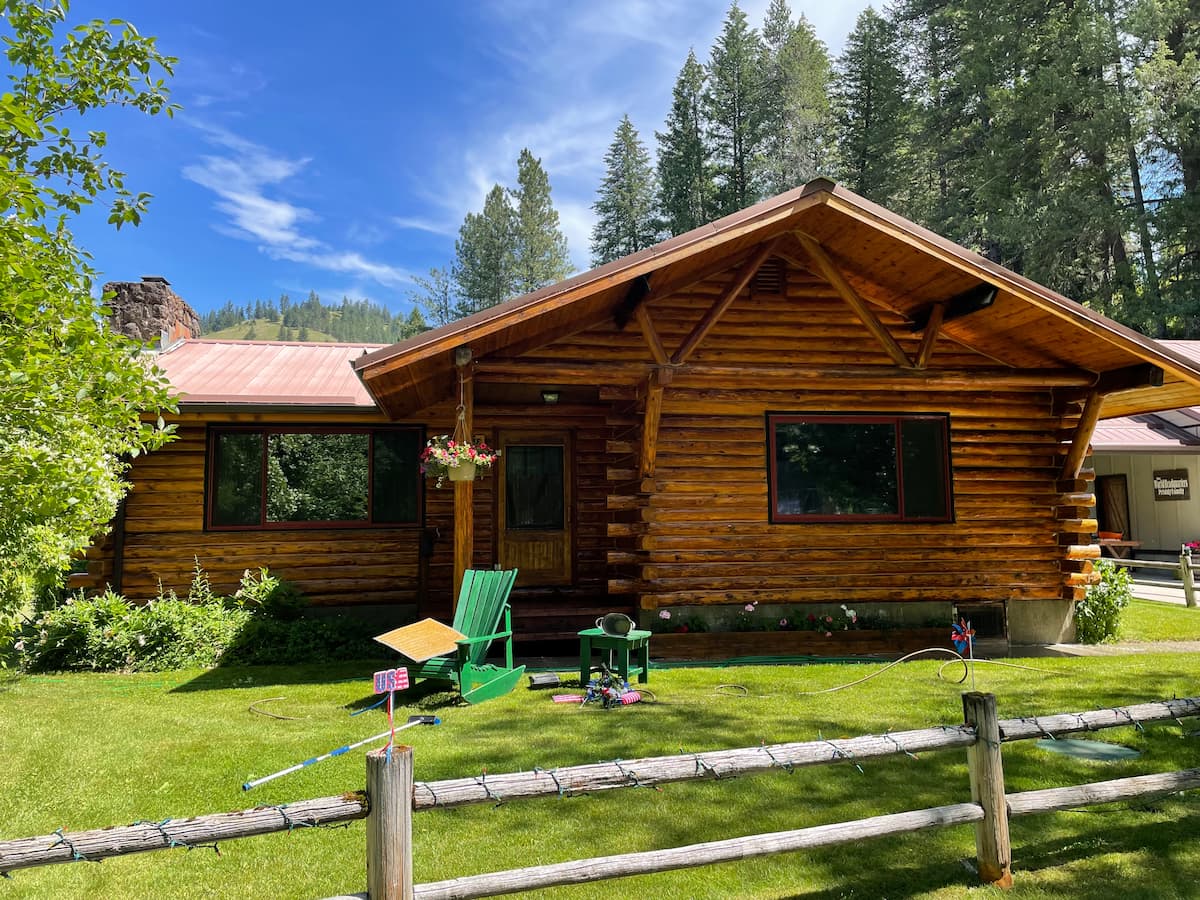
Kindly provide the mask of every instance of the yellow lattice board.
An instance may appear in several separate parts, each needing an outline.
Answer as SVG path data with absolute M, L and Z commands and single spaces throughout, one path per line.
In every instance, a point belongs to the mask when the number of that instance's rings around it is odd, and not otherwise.
M 456 641 L 463 639 L 465 635 L 453 628 L 430 618 L 401 627 L 375 637 L 374 640 L 398 652 L 416 664 L 424 662 L 432 658 L 454 652 L 456 648 Z

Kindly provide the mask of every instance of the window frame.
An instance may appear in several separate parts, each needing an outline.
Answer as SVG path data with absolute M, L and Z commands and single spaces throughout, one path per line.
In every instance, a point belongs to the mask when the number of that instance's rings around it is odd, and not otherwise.
M 423 426 L 409 425 L 315 425 L 293 424 L 245 425 L 208 424 L 206 435 L 204 493 L 204 530 L 213 532 L 280 531 L 326 529 L 394 529 L 420 526 L 424 518 L 424 480 L 417 465 L 413 472 L 416 505 L 414 518 L 410 521 L 396 522 L 375 522 L 374 517 L 374 477 L 375 451 L 374 436 L 379 433 L 411 433 L 415 436 L 418 456 L 425 443 L 425 430 Z M 269 437 L 274 434 L 339 435 L 365 433 L 368 437 L 367 466 L 367 520 L 268 521 L 268 451 Z M 217 492 L 216 477 L 216 455 L 219 435 L 232 434 L 256 434 L 262 436 L 261 474 L 262 494 L 260 499 L 259 520 L 257 524 L 216 524 L 213 520 Z
M 950 417 L 949 413 L 911 412 L 844 412 L 766 412 L 768 504 L 769 521 L 773 524 L 950 524 L 955 522 Z M 882 514 L 811 514 L 778 512 L 777 424 L 862 424 L 866 425 L 893 424 L 895 435 L 896 488 L 898 512 Z M 902 423 L 907 421 L 934 421 L 940 423 L 944 452 L 940 467 L 945 503 L 945 514 L 937 516 L 909 516 L 904 512 L 904 477 Z

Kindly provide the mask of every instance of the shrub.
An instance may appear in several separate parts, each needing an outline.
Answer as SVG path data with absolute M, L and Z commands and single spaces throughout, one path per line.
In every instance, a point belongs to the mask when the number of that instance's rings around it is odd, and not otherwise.
M 1119 633 L 1121 613 L 1128 605 L 1131 599 L 1130 577 L 1127 570 L 1106 560 L 1097 560 L 1095 570 L 1100 576 L 1100 582 L 1088 587 L 1085 599 L 1076 604 L 1075 615 L 1077 641 L 1092 644 L 1114 641 Z
M 20 643 L 23 667 L 30 671 L 70 670 L 137 671 L 158 671 L 186 667 L 214 666 L 251 616 L 244 610 L 228 609 L 220 602 L 195 604 L 169 595 L 159 597 L 143 607 L 134 606 L 118 594 L 108 591 L 90 598 L 75 596 L 34 620 Z
M 204 668 L 224 664 L 279 664 L 329 662 L 351 658 L 390 658 L 390 652 L 371 641 L 372 626 L 354 617 L 337 615 L 308 618 L 301 616 L 307 601 L 295 587 L 263 569 L 245 571 L 238 589 L 228 598 L 216 593 L 198 560 L 186 600 L 178 598 L 174 591 L 160 588 L 158 597 L 141 607 L 110 591 L 86 599 L 80 592 L 58 605 L 48 605 L 21 630 L 21 639 L 12 644 L 22 667 L 29 671 L 78 670 L 131 671 L 160 671 L 182 668 Z

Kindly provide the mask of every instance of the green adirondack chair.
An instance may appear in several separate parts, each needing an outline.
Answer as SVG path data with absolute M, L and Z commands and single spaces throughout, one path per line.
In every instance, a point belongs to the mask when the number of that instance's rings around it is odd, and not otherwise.
M 467 570 L 464 575 L 452 627 L 466 637 L 456 641 L 457 648 L 453 653 L 436 657 L 408 666 L 411 681 L 422 679 L 448 682 L 456 686 L 465 701 L 476 703 L 506 694 L 514 688 L 524 674 L 525 666 L 514 667 L 509 595 L 516 578 L 517 569 L 503 571 Z M 504 666 L 485 662 L 489 648 L 494 640 L 504 640 Z

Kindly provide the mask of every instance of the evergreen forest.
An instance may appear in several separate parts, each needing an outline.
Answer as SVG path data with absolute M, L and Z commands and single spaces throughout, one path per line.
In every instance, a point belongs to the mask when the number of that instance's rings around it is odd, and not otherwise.
M 592 205 L 591 264 L 601 265 L 823 176 L 1044 285 L 1155 338 L 1200 338 L 1200 0 L 903 0 L 861 12 L 839 55 L 832 55 L 805 17 L 794 13 L 786 0 L 771 0 L 760 24 L 734 2 L 703 58 L 693 49 L 681 63 L 666 117 L 647 142 L 628 115 L 621 116 L 608 146 L 595 149 L 605 168 Z M 465 215 L 452 260 L 416 279 L 409 297 L 419 312 L 399 318 L 367 300 L 326 307 L 315 295 L 300 303 L 228 305 L 204 318 L 205 331 L 252 322 L 254 338 L 306 340 L 319 333 L 340 340 L 389 341 L 460 318 L 567 277 L 571 268 L 547 171 L 528 148 L 517 159 L 514 184 L 493 186 L 480 210 Z

